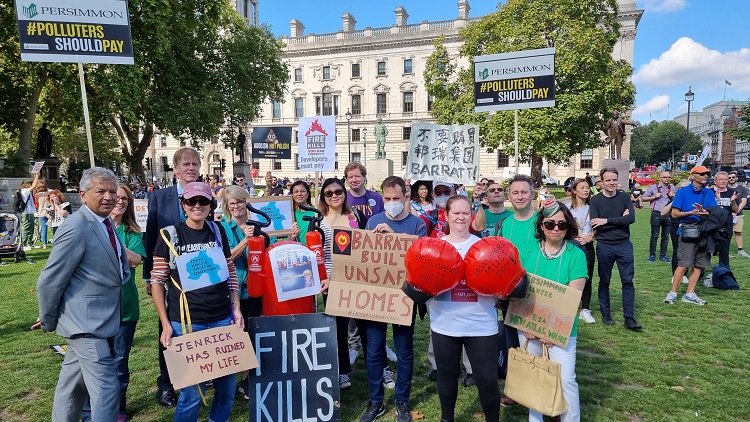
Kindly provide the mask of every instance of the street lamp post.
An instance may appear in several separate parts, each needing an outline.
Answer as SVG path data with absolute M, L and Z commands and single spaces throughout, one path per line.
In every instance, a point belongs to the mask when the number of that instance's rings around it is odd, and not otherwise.
M 689 132 L 689 125 L 690 117 L 691 103 L 694 99 L 694 94 L 693 94 L 690 86 L 688 91 L 685 95 L 685 100 L 688 104 L 688 110 L 687 114 L 686 127 L 684 147 L 684 159 L 685 165 L 684 170 L 687 170 L 687 156 L 688 158 L 687 152 Z
M 352 116 L 352 115 L 348 109 L 345 115 L 347 121 L 347 125 L 348 147 L 348 158 L 347 165 L 352 162 L 351 147 L 351 139 L 350 120 Z
M 366 141 L 366 137 L 367 129 L 365 128 L 362 129 L 363 137 L 363 160 L 366 164 L 367 160 L 366 153 L 367 152 Z

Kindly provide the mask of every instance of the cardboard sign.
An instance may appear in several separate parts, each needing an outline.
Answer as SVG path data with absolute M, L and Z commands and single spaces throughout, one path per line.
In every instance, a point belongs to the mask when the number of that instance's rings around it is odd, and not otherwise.
M 340 398 L 335 318 L 322 314 L 302 314 L 287 316 L 248 318 L 248 328 L 255 347 L 258 365 L 254 370 L 249 372 L 249 421 L 256 422 L 298 421 L 340 421 Z
M 268 254 L 277 295 L 279 302 L 310 296 L 320 293 L 321 283 L 318 271 L 317 259 L 315 253 L 302 244 L 296 243 L 291 243 L 277 246 L 269 250 Z
M 525 299 L 511 301 L 506 314 L 505 323 L 518 329 L 532 334 L 537 337 L 542 338 L 562 347 L 566 347 L 577 315 L 582 292 L 572 288 L 550 280 L 528 273 L 529 285 Z
M 229 274 L 227 262 L 222 249 L 218 247 L 213 247 L 199 251 L 184 253 L 176 258 L 176 265 L 179 274 L 182 291 L 190 291 L 225 282 L 229 279 Z
M 474 56 L 474 88 L 475 112 L 508 110 L 549 107 L 555 107 L 555 48 L 538 49 L 479 56 Z
M 302 172 L 334 171 L 336 158 L 335 159 L 336 127 L 335 116 L 316 116 L 314 117 L 303 117 L 299 119 L 298 134 L 299 171 Z
M 479 125 L 456 125 L 446 126 L 428 123 L 417 122 L 412 124 L 411 134 L 406 169 L 406 178 L 417 180 L 439 181 L 460 184 L 470 184 L 479 179 L 479 156 L 480 152 L 479 131 Z
M 36 163 L 35 161 L 33 168 L 31 172 L 32 174 L 36 174 L 40 172 L 43 167 L 45 161 L 37 161 Z
M 417 236 L 391 233 L 376 233 L 371 231 L 356 229 L 333 229 L 333 262 L 334 266 L 330 279 L 326 312 L 328 314 L 409 326 L 412 322 L 413 302 L 400 288 L 406 279 L 404 257 L 409 247 L 417 240 Z
M 140 228 L 141 228 L 141 232 L 145 232 L 148 216 L 148 199 L 134 199 L 134 205 L 136 221 Z
M 255 368 L 259 365 L 248 334 L 235 324 L 204 330 L 177 337 L 173 337 L 164 354 L 172 384 L 177 389 L 198 384 L 209 380 Z

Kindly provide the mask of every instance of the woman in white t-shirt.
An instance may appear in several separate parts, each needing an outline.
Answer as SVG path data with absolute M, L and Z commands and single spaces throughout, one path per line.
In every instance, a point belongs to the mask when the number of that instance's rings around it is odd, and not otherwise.
M 437 296 L 429 301 L 431 334 L 434 347 L 437 370 L 437 385 L 441 408 L 441 421 L 454 422 L 454 414 L 458 391 L 458 381 L 462 349 L 464 347 L 472 367 L 482 369 L 474 371 L 474 379 L 478 389 L 480 403 L 487 422 L 499 422 L 499 401 L 500 393 L 497 382 L 498 359 L 498 335 L 497 312 L 494 298 L 477 294 L 462 281 L 458 286 Z M 471 204 L 467 197 L 457 195 L 450 198 L 446 205 L 447 235 L 442 239 L 453 245 L 463 257 L 471 246 L 481 239 L 469 233 L 471 222 Z
M 592 315 L 590 309 L 590 304 L 592 293 L 592 281 L 595 259 L 594 235 L 591 223 L 589 203 L 591 194 L 590 189 L 590 185 L 586 179 L 576 179 L 571 186 L 571 202 L 568 206 L 577 223 L 578 234 L 575 239 L 583 250 L 586 256 L 588 275 L 582 295 L 581 303 L 582 309 L 578 318 L 587 323 L 595 323 L 596 321 Z

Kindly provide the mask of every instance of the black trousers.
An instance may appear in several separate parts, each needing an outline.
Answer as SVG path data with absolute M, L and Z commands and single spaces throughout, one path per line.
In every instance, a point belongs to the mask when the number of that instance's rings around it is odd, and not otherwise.
M 481 406 L 487 422 L 499 422 L 500 394 L 497 377 L 499 341 L 498 335 L 475 337 L 453 337 L 444 335 L 431 331 L 437 369 L 437 385 L 441 409 L 441 422 L 453 422 L 456 402 L 458 393 L 458 381 L 462 349 L 465 348 L 468 357 L 472 367 L 478 369 L 473 371 L 473 376 L 477 386 Z
M 652 211 L 650 220 L 651 228 L 651 234 L 649 248 L 649 256 L 656 256 L 656 245 L 660 230 L 661 232 L 660 253 L 658 257 L 666 256 L 668 244 L 668 239 L 671 227 L 671 218 L 669 215 L 665 216 L 661 216 L 660 212 L 656 211 L 657 212 Z

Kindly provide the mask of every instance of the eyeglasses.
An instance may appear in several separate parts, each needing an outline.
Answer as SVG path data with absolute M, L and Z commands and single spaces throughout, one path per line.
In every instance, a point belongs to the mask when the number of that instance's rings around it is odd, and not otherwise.
M 237 180 L 238 183 L 242 183 L 246 180 L 244 179 L 237 179 Z
M 503 188 L 491 188 L 486 191 L 489 193 L 501 192 L 500 193 L 504 192 L 504 190 Z
M 201 206 L 207 206 L 211 204 L 211 200 L 208 199 L 204 197 L 200 197 L 196 198 L 195 197 L 191 198 L 187 198 L 183 199 L 183 203 L 188 205 L 189 206 L 195 206 L 197 203 Z
M 334 190 L 329 190 L 324 192 L 324 196 L 327 198 L 330 198 L 334 196 L 339 196 L 343 195 L 344 191 L 343 189 L 336 189 Z
M 543 221 L 543 226 L 548 230 L 553 230 L 556 226 L 560 231 L 564 231 L 566 230 L 570 227 L 570 223 L 567 223 L 569 222 L 563 220 L 563 221 L 556 222 L 552 221 Z
M 710 176 L 710 172 L 703 172 L 699 173 L 693 173 L 695 174 L 703 176 Z
M 731 176 L 731 175 L 727 177 L 730 179 L 735 179 L 738 177 L 736 176 Z
M 435 196 L 444 196 L 451 195 L 452 191 L 448 190 L 444 191 L 440 191 L 436 190 L 437 191 L 434 191 Z
M 235 203 L 228 203 L 228 207 L 231 208 L 242 208 L 246 205 L 245 204 L 244 202 L 239 202 Z
M 117 197 L 116 200 L 116 202 L 119 202 L 128 203 L 129 201 L 128 197 Z

